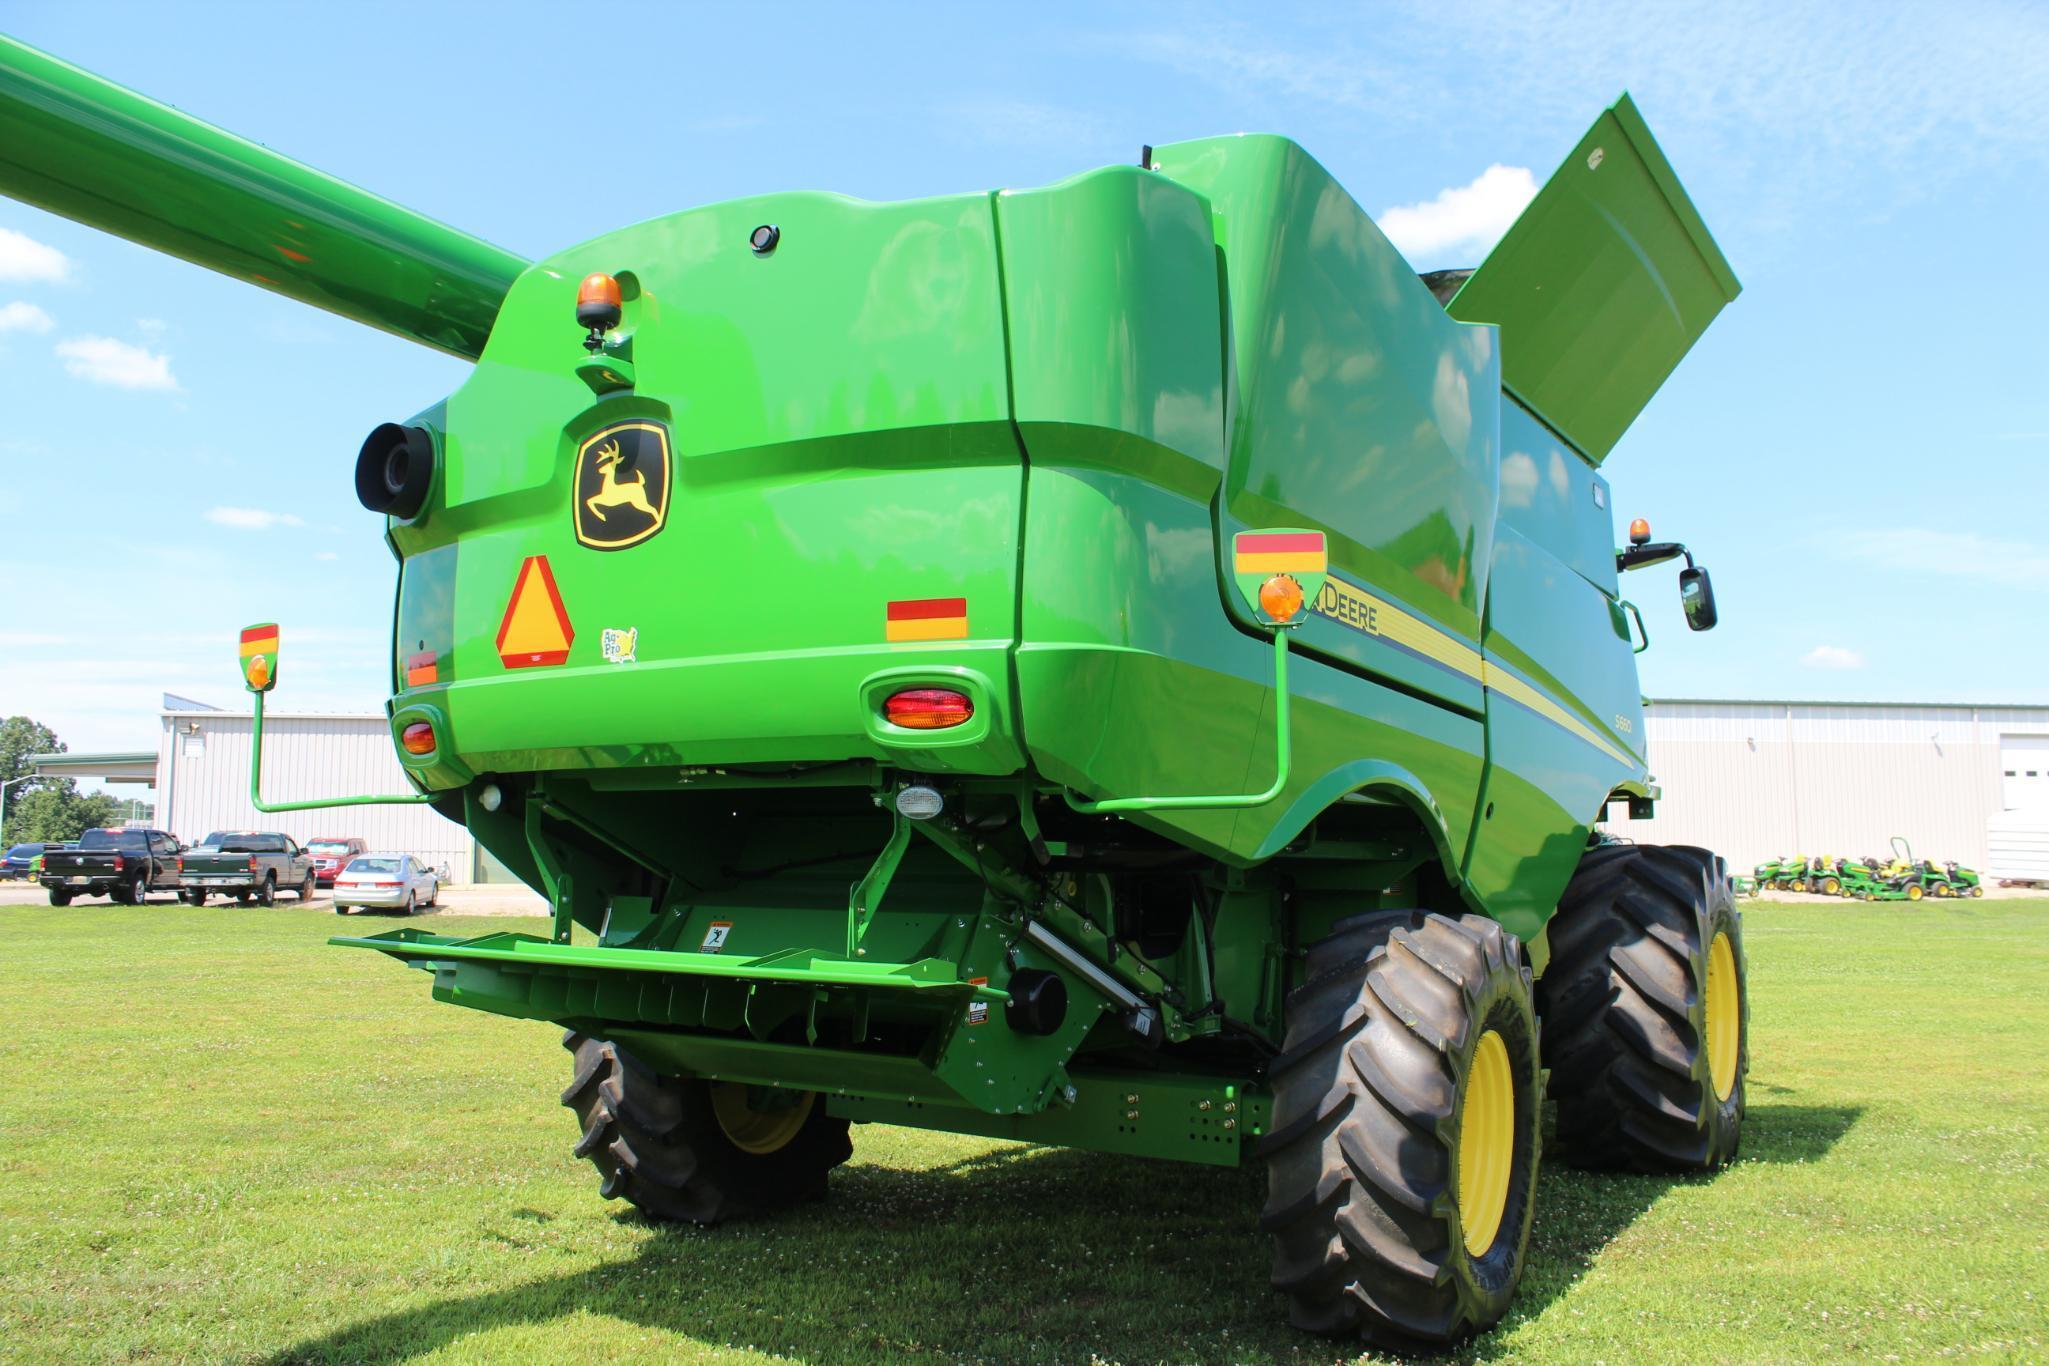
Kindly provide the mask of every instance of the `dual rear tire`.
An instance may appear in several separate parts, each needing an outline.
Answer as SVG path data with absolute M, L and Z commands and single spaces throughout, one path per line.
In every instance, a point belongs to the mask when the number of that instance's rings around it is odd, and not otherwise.
M 1308 951 L 1300 985 L 1289 998 L 1284 1052 L 1268 1068 L 1274 1109 L 1264 1151 L 1270 1191 L 1262 1221 L 1274 1238 L 1273 1284 L 1288 1297 L 1291 1322 L 1313 1332 L 1371 1337 L 1393 1345 L 1442 1344 L 1493 1325 L 1508 1308 L 1522 1271 L 1534 1209 L 1546 1071 L 1564 1157 L 1579 1167 L 1667 1172 L 1713 1171 L 1737 1154 L 1748 1057 L 1748 1012 L 1740 924 L 1722 861 L 1699 849 L 1607 844 L 1588 851 L 1550 927 L 1551 962 L 1534 982 L 1519 941 L 1485 918 L 1409 911 L 1368 913 L 1342 922 Z
M 1566 892 L 1550 936 L 1552 959 L 1539 985 L 1538 1004 L 1547 1028 L 1545 1061 L 1551 1070 L 1550 1091 L 1558 1106 L 1557 1137 L 1575 1166 L 1671 1173 L 1714 1170 L 1735 1157 L 1739 1145 L 1748 1057 L 1748 1001 L 1741 926 L 1721 860 L 1703 849 L 1612 844 L 1590 850 Z
M 1268 1069 L 1274 1096 L 1272 1126 L 1261 1147 L 1268 1163 L 1269 1195 L 1262 1219 L 1274 1243 L 1273 1284 L 1288 1297 L 1291 1322 L 1307 1331 L 1406 1342 L 1443 1343 L 1493 1323 L 1506 1310 L 1520 1276 L 1533 1215 L 1541 1098 L 1540 1046 L 1531 975 L 1518 940 L 1484 917 L 1403 911 L 1367 913 L 1341 922 L 1308 952 L 1303 984 L 1290 996 L 1284 1052 Z

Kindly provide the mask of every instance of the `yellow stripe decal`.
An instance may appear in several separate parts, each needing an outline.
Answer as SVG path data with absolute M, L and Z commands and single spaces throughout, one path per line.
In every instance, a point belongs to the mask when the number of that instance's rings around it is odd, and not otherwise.
M 1327 558 L 1322 554 L 1284 551 L 1256 553 L 1240 552 L 1235 554 L 1234 573 L 1321 573 L 1327 568 Z
M 968 634 L 968 622 L 965 616 L 886 621 L 885 638 L 890 642 L 924 641 L 944 639 L 965 639 Z
M 1489 691 L 1519 704 L 1568 731 L 1626 766 L 1634 767 L 1638 762 L 1618 749 L 1551 698 L 1491 659 L 1484 664 L 1484 682 Z
M 1334 576 L 1327 578 L 1311 610 L 1318 614 L 1365 635 L 1377 636 L 1478 683 L 1484 683 L 1481 656 L 1477 650 L 1393 604 Z
M 1311 611 L 1359 633 L 1376 637 L 1461 676 L 1563 728 L 1627 767 L 1638 763 L 1542 691 L 1497 662 L 1487 660 L 1470 645 L 1392 603 L 1334 576 L 1327 578 Z

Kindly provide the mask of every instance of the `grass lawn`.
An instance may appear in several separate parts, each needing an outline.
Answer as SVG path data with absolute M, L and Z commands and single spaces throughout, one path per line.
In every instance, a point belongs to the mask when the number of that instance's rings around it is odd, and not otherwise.
M 1345 1349 L 1286 1329 L 1254 1221 L 1262 1177 L 868 1126 L 827 1202 L 769 1222 L 715 1230 L 656 1228 L 599 1199 L 593 1172 L 570 1156 L 574 1122 L 555 1102 L 569 1069 L 553 1029 L 433 1004 L 425 976 L 368 953 L 322 946 L 340 922 L 321 910 L 92 905 L 0 908 L 0 1358 L 755 1360 L 773 1355 L 812 1360 L 1342 1360 Z M 1614 1362 L 1964 1355 L 2040 1359 L 2049 1346 L 2049 900 L 1918 906 L 1749 906 L 1754 1059 L 1742 1160 L 1718 1177 L 1677 1181 L 1547 1170 L 1518 1308 L 1465 1357 Z M 480 933 L 513 923 L 435 918 L 441 933 Z

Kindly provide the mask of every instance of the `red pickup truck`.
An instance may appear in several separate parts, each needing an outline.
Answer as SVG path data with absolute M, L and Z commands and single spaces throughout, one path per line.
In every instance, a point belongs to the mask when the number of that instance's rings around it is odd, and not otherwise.
M 330 887 L 340 871 L 352 857 L 368 852 L 368 847 L 363 839 L 356 837 L 314 837 L 305 843 L 304 850 L 313 860 L 316 881 L 320 887 Z

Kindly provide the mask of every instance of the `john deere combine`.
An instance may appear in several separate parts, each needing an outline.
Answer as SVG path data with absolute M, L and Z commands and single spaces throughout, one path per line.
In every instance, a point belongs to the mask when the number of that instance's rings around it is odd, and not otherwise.
M 1736 1152 L 1743 1112 L 1748 1000 L 1730 879 L 1704 849 L 1604 842 L 1593 835 L 1610 803 L 1653 810 L 1624 571 L 1683 557 L 1682 600 L 1691 626 L 1713 624 L 1710 587 L 1683 547 L 1638 531 L 1618 554 L 1602 461 L 1738 284 L 1631 102 L 1601 116 L 1478 270 L 1423 278 L 1301 147 L 1279 136 L 1184 141 L 1047 187 L 868 204 L 832 194 L 781 193 L 675 212 L 529 263 L 14 43 L 0 48 L 0 189 L 49 209 L 477 362 L 444 403 L 373 429 L 355 467 L 398 564 L 389 725 L 415 790 L 547 896 L 547 933 L 456 939 L 411 929 L 337 941 L 420 967 L 449 1004 L 563 1025 L 578 1130 L 604 1192 L 660 1218 L 718 1222 L 825 1194 L 856 1125 L 876 1121 L 1229 1166 L 1259 1162 L 1274 1281 L 1295 1323 L 1327 1332 L 1451 1340 L 1504 1313 L 1523 1269 L 1547 1076 L 1567 1160 L 1678 1173 Z M 277 682 L 277 627 L 253 628 L 244 651 L 253 688 Z

